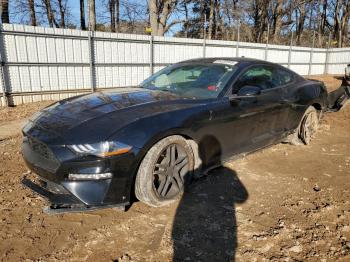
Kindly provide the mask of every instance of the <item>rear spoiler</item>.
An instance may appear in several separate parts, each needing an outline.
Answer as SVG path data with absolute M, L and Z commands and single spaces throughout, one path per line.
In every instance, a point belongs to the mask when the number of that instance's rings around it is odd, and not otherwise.
M 338 111 L 348 102 L 350 102 L 350 81 L 348 80 L 344 77 L 341 86 L 337 89 L 329 93 L 327 98 L 328 102 L 328 111 L 334 111 L 332 112 Z

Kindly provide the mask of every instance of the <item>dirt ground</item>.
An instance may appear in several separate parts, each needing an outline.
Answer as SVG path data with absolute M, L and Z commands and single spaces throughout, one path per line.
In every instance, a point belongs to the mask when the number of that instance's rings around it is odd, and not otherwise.
M 42 209 L 46 202 L 21 185 L 20 180 L 28 171 L 20 155 L 21 134 L 19 129 L 0 141 L 0 260 L 8 261 L 160 261 L 233 261 L 235 256 L 237 261 L 350 261 L 350 106 L 346 106 L 341 112 L 325 114 L 315 138 L 309 146 L 295 146 L 280 144 L 229 163 L 223 167 L 213 171 L 206 177 L 193 184 L 179 201 L 167 207 L 161 208 L 152 208 L 135 201 L 126 212 L 108 209 L 85 213 L 66 214 L 51 216 L 43 213 Z M 6 128 L 5 122 L 20 121 L 49 103 L 44 102 L 0 110 L 0 128 Z
M 326 85 L 328 92 L 330 92 L 336 90 L 340 86 L 342 82 L 343 76 L 339 75 L 313 75 L 306 77 L 308 79 L 322 81 Z

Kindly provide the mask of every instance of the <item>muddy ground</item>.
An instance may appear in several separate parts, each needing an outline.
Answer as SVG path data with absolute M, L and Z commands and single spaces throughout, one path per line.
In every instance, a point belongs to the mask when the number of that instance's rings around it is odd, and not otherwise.
M 111 209 L 91 212 L 50 216 L 42 212 L 45 201 L 20 184 L 21 177 L 28 171 L 21 157 L 20 151 L 21 137 L 19 130 L 0 140 L 0 261 L 54 261 L 58 260 L 73 261 L 232 261 L 234 257 L 239 261 L 262 261 L 266 260 L 287 261 L 350 261 L 350 105 L 342 111 L 325 115 L 316 137 L 309 146 L 295 146 L 280 144 L 227 164 L 223 167 L 213 171 L 206 177 L 198 181 L 188 189 L 181 200 L 165 208 L 151 208 L 139 202 L 135 202 L 126 212 Z M 7 128 L 5 124 L 15 120 L 21 121 L 48 103 L 35 104 L 0 110 L 0 129 Z

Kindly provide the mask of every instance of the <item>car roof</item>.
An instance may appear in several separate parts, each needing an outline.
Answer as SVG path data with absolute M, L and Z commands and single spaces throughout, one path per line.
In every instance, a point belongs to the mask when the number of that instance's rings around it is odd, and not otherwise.
M 251 65 L 258 64 L 263 64 L 282 68 L 287 71 L 300 78 L 302 79 L 304 78 L 295 72 L 277 63 L 270 62 L 268 61 L 251 58 L 243 57 L 213 57 L 209 58 L 198 58 L 187 60 L 182 61 L 177 64 L 188 63 L 213 63 L 216 61 L 220 61 L 224 62 L 225 60 L 228 61 L 237 62 L 238 64 L 241 68 L 245 68 Z
M 243 62 L 246 64 L 262 63 L 267 64 L 271 64 L 275 65 L 277 64 L 266 61 L 257 59 L 242 57 L 213 57 L 209 58 L 194 58 L 196 59 L 185 60 L 178 63 L 212 63 L 219 60 L 228 61 L 239 62 Z

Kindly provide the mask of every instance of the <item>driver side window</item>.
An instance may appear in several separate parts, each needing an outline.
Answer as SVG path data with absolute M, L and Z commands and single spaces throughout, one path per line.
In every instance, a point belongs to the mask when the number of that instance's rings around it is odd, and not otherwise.
M 236 93 L 244 86 L 256 86 L 260 88 L 262 90 L 275 87 L 275 85 L 273 79 L 273 73 L 274 69 L 271 67 L 262 65 L 260 66 L 256 66 L 252 67 L 249 69 L 239 77 L 234 86 L 233 91 L 235 93 Z

